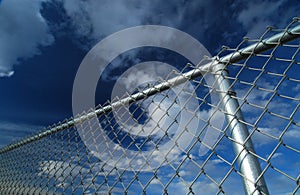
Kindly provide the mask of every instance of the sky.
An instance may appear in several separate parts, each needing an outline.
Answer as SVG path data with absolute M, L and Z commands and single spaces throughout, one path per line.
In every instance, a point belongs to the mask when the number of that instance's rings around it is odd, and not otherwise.
M 72 85 L 78 68 L 87 51 L 96 43 L 105 37 L 115 32 L 129 27 L 146 24 L 156 24 L 174 27 L 188 33 L 199 40 L 209 51 L 213 56 L 223 45 L 236 46 L 244 36 L 254 37 L 260 35 L 268 25 L 284 26 L 297 14 L 295 2 L 286 3 L 285 1 L 264 1 L 260 3 L 241 1 L 223 1 L 216 4 L 210 1 L 177 1 L 163 3 L 159 1 L 149 2 L 132 1 L 128 3 L 117 1 L 52 1 L 21 1 L 1 1 L 0 12 L 1 29 L 0 62 L 0 84 L 3 92 L 1 97 L 0 124 L 7 124 L 3 134 L 10 136 L 10 140 L 6 139 L 1 141 L 2 146 L 8 143 L 16 136 L 8 124 L 27 125 L 37 125 L 35 129 L 51 124 L 68 117 L 72 116 L 71 107 L 71 99 Z M 103 103 L 109 97 L 102 92 L 98 103 Z M 285 17 L 278 17 L 281 12 L 285 12 Z M 148 60 L 148 56 L 140 56 Z
M 187 33 L 202 43 L 212 56 L 216 55 L 223 45 L 234 47 L 238 45 L 244 37 L 257 38 L 265 31 L 267 26 L 285 27 L 295 16 L 299 16 L 300 5 L 297 0 L 261 1 L 234 0 L 216 1 L 192 0 L 188 1 L 184 0 L 162 1 L 158 0 L 148 1 L 128 0 L 130 1 L 104 0 L 0 0 L 0 87 L 1 91 L 0 100 L 0 148 L 25 136 L 29 135 L 47 126 L 72 116 L 72 92 L 74 80 L 78 69 L 83 59 L 90 49 L 97 43 L 113 33 L 131 27 L 142 25 L 162 25 L 175 28 Z M 111 96 L 113 84 L 118 76 L 136 63 L 158 60 L 175 65 L 180 71 L 185 65 L 187 60 L 169 51 L 147 48 L 143 50 L 129 51 L 115 59 L 110 66 L 102 76 L 102 85 L 97 86 L 96 99 L 96 104 L 104 104 Z M 256 102 L 263 102 L 269 96 L 254 92 L 250 99 Z M 265 124 L 261 127 L 271 134 L 281 134 L 275 130 L 270 131 L 271 125 Z M 299 134 L 295 127 L 289 136 L 298 138 Z M 183 189 L 178 185 L 169 187 L 176 191 Z M 265 147 L 266 139 L 259 142 L 258 146 Z M 266 77 L 263 86 L 272 85 Z M 211 169 L 220 162 L 216 160 L 212 162 Z M 294 84 L 293 88 L 296 94 L 298 86 Z M 211 185 L 203 180 L 205 186 Z M 245 112 L 254 112 L 245 108 Z M 272 105 L 275 111 L 277 105 Z M 188 179 L 190 173 L 185 173 Z M 284 103 L 280 99 L 276 102 Z M 248 115 L 250 121 L 252 115 Z M 243 94 L 242 88 L 239 92 Z M 291 144 L 295 144 L 292 139 Z M 278 156 L 283 154 L 279 152 Z

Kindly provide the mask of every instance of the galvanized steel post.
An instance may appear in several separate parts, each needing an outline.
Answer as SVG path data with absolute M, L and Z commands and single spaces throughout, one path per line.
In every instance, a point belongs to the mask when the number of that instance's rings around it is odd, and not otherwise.
M 250 195 L 269 194 L 265 181 L 263 177 L 259 163 L 257 158 L 253 154 L 255 153 L 252 141 L 249 137 L 249 133 L 245 124 L 240 121 L 244 121 L 237 99 L 232 96 L 236 95 L 231 86 L 231 83 L 228 78 L 228 71 L 223 63 L 219 63 L 212 66 L 212 70 L 216 80 L 217 87 L 226 117 L 228 124 L 228 129 L 230 136 L 234 141 L 233 142 L 234 151 L 237 157 L 237 161 L 239 166 L 239 170 L 243 176 L 243 181 L 245 189 L 245 194 Z

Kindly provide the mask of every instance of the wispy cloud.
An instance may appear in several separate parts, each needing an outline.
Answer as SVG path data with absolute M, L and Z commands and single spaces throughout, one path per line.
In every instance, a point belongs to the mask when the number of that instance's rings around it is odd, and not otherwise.
M 7 121 L 0 121 L 0 135 L 1 133 L 0 142 L 0 147 L 3 147 L 13 141 L 15 141 L 22 138 L 27 135 L 33 134 L 33 133 L 43 129 L 43 126 L 37 125 L 20 123 Z
M 258 35 L 259 35 L 265 31 L 266 27 L 272 23 L 271 20 L 270 16 L 273 15 L 276 10 L 283 4 L 285 0 L 281 0 L 281 1 L 274 2 L 268 1 L 260 2 L 252 1 L 248 2 L 245 9 L 241 11 L 238 17 L 238 19 L 243 25 L 245 27 L 249 29 L 247 36 L 254 38 Z
M 74 1 L 70 0 L 65 0 L 63 3 L 65 10 L 70 17 L 73 25 L 74 25 L 76 33 L 80 36 L 87 36 L 93 39 L 98 40 L 102 39 L 105 36 L 128 27 L 150 23 L 164 23 L 171 26 L 175 24 L 179 25 L 181 21 L 184 8 L 178 10 L 179 2 L 175 2 L 171 4 L 167 3 L 163 3 L 160 1 L 142 1 L 134 0 L 129 2 L 119 1 L 108 1 L 110 0 L 98 1 L 94 0 L 88 1 L 84 1 L 78 0 Z M 175 9 L 171 11 L 172 7 Z M 169 17 L 163 17 L 167 15 Z

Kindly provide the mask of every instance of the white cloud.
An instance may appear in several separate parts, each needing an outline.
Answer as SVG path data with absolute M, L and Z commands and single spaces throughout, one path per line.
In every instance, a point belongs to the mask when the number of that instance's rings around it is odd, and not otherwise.
M 16 131 L 25 131 L 34 132 L 36 130 L 40 130 L 44 127 L 43 126 L 31 125 L 27 124 L 19 123 L 4 121 L 0 121 L 0 128 L 1 130 Z
M 46 2 L 46 0 L 4 0 L 0 5 L 0 25 L 1 23 L 0 32 L 0 76 L 12 76 L 14 72 L 13 71 L 13 66 L 18 63 L 20 59 L 29 58 L 40 53 L 39 46 L 46 46 L 52 44 L 54 40 L 53 36 L 49 33 L 47 23 L 41 15 L 40 11 L 42 7 L 42 2 Z
M 300 132 L 299 128 L 292 128 L 294 129 L 290 129 L 285 133 L 285 137 L 288 137 L 288 139 L 300 139 Z
M 292 91 L 297 92 L 299 92 L 300 90 L 300 83 L 297 83 L 293 88 L 292 86 Z
M 23 138 L 24 134 L 30 135 L 31 134 L 38 131 L 43 129 L 43 126 L 36 125 L 30 124 L 19 123 L 7 121 L 0 121 L 0 135 L 1 133 L 0 142 L 0 147 L 3 147 L 8 144 L 12 141 L 16 141 L 16 139 L 20 139 Z
M 271 157 L 274 159 L 278 157 L 283 155 L 283 153 L 273 153 L 275 154 Z
M 247 1 L 249 5 L 246 5 L 246 9 L 242 10 L 239 14 L 238 19 L 248 31 L 247 36 L 251 37 L 252 38 L 257 38 L 257 35 L 259 35 L 265 31 L 267 26 L 272 24 L 272 22 L 270 16 L 274 15 L 274 14 L 284 2 L 285 0 L 274 2 L 268 0 L 263 2 L 259 1 L 260 2 L 252 1 Z
M 80 165 L 78 161 L 81 160 L 74 156 L 69 159 L 73 159 L 73 161 L 62 161 L 52 160 L 39 162 L 40 169 L 38 176 L 42 177 L 45 176 L 49 179 L 55 179 L 55 188 L 63 188 L 66 190 L 74 186 L 78 186 L 78 188 L 82 188 L 84 190 L 84 194 L 95 194 L 90 191 L 95 190 L 92 186 L 97 186 L 97 191 L 101 194 L 108 194 L 110 189 L 103 185 L 103 178 L 111 178 L 115 176 L 120 175 L 113 167 L 106 166 L 102 163 L 96 163 L 90 166 L 92 164 L 87 164 L 87 166 Z M 115 193 L 119 193 L 124 191 L 124 190 L 116 186 L 109 192 Z M 125 176 L 123 178 L 125 181 Z M 93 185 L 90 184 L 93 183 Z
M 200 111 L 198 114 L 199 121 L 200 123 L 198 128 L 201 130 L 207 125 L 204 121 L 208 121 L 208 127 L 205 128 L 204 133 L 201 133 L 201 138 L 202 143 L 199 149 L 199 155 L 202 156 L 206 154 L 209 150 L 213 148 L 219 137 L 223 128 L 225 120 L 225 114 L 221 112 L 214 109 L 211 109 L 207 111 L 206 110 Z
M 269 128 L 264 128 L 260 127 L 259 130 L 259 131 L 263 133 L 254 133 L 253 137 L 251 138 L 255 140 L 255 144 L 259 146 L 266 145 L 276 141 L 277 143 L 277 140 L 275 138 L 278 138 L 280 136 L 281 132 L 278 128 L 271 127 Z M 276 137 L 274 138 L 269 137 L 270 136 Z
M 218 191 L 218 186 L 215 184 L 206 179 L 207 180 L 195 182 L 192 186 L 192 183 L 191 182 L 187 183 L 181 182 L 175 182 L 170 184 L 168 188 L 168 192 L 171 194 L 188 194 L 189 190 L 190 185 L 191 186 L 194 193 L 205 192 L 205 194 L 216 194 Z
M 80 36 L 87 36 L 90 38 L 97 40 L 101 39 L 105 36 L 128 27 L 133 26 L 144 24 L 148 20 L 158 23 L 162 20 L 167 24 L 177 24 L 181 21 L 183 12 L 170 12 L 172 10 L 164 9 L 165 12 L 169 10 L 170 14 L 174 17 L 163 17 L 164 13 L 158 14 L 152 14 L 160 11 L 159 10 L 164 6 L 161 1 L 142 1 L 134 0 L 129 2 L 125 1 L 117 1 L 105 0 L 101 1 L 93 0 L 87 1 L 75 0 L 63 0 L 64 7 L 67 13 L 70 17 L 74 26 L 76 27 L 76 33 Z M 176 2 L 168 6 L 173 6 L 179 4 Z

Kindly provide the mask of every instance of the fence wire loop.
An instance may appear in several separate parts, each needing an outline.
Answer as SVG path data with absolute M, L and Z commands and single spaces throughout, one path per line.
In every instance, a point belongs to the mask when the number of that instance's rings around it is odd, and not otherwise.
M 173 72 L 166 77 L 152 85 L 142 86 L 136 89 L 134 94 L 129 93 L 106 104 L 100 105 L 79 115 L 48 127 L 34 135 L 0 149 L 0 194 L 244 194 L 298 194 L 300 173 L 299 165 L 300 159 L 299 141 L 300 137 L 300 45 L 299 41 L 300 33 L 299 18 L 295 17 L 284 30 L 269 26 L 259 39 L 244 38 L 238 46 L 234 48 L 223 46 L 218 55 L 210 59 L 204 58 L 206 64 L 200 63 L 196 65 L 187 64 L 180 72 Z M 214 75 L 213 79 L 209 81 L 205 80 L 205 75 Z M 212 101 L 213 94 L 218 94 L 218 101 Z M 79 132 L 75 129 L 78 125 L 85 131 Z M 223 116 L 228 120 L 221 124 Z

